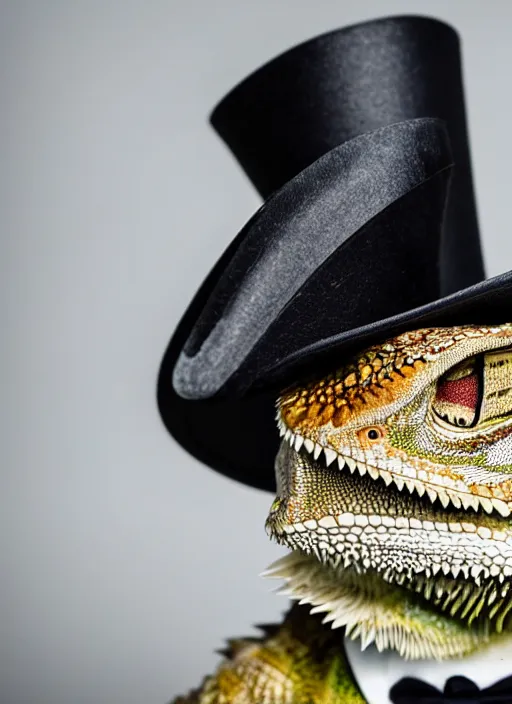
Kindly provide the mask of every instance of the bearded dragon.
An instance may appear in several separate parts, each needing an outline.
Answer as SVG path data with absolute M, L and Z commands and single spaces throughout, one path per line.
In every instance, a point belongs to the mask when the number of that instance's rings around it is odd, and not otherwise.
M 277 402 L 277 424 L 282 440 L 276 460 L 277 493 L 265 525 L 269 536 L 292 550 L 266 572 L 284 581 L 284 592 L 297 602 L 279 626 L 264 627 L 260 637 L 231 641 L 217 672 L 187 697 L 177 699 L 175 704 L 361 704 L 365 701 L 352 676 L 343 649 L 343 636 L 361 640 L 362 649 L 373 643 L 380 650 L 393 649 L 409 659 L 462 657 L 512 634 L 512 324 L 423 329 L 406 333 L 365 350 L 330 374 L 283 391 Z

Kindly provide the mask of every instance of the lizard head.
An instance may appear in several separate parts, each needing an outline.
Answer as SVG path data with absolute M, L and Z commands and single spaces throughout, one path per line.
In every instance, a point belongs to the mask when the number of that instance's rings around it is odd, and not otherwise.
M 512 324 L 498 326 L 425 329 L 403 334 L 365 351 L 333 373 L 285 391 L 277 402 L 277 421 L 283 440 L 276 461 L 277 495 L 267 520 L 267 531 L 280 542 L 319 561 L 342 576 L 351 572 L 392 583 L 416 592 L 455 616 L 472 620 L 490 612 L 500 631 L 512 604 L 509 592 L 512 570 Z
M 295 450 L 305 449 L 316 460 L 323 454 L 327 467 L 335 461 L 340 468 L 382 479 L 387 486 L 392 483 L 400 490 L 407 489 L 443 506 L 497 512 L 506 518 L 511 514 L 512 504 L 512 325 L 480 329 L 474 327 L 422 330 L 405 334 L 367 350 L 351 363 L 325 378 L 286 392 L 278 401 L 278 421 L 281 432 Z

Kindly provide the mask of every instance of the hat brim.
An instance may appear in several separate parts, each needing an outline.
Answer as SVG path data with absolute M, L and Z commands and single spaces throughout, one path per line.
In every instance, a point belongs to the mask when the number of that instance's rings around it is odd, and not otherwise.
M 244 227 L 218 275 L 211 294 L 194 320 L 173 374 L 173 387 L 184 398 L 200 400 L 218 395 L 244 394 L 261 376 L 261 369 L 278 363 L 317 340 L 379 320 L 440 298 L 440 253 L 443 216 L 445 212 L 452 157 L 445 125 L 440 120 L 424 119 L 402 121 L 359 136 L 329 151 L 279 189 Z
M 197 459 L 229 477 L 262 490 L 274 491 L 275 484 L 273 464 L 280 440 L 275 422 L 275 400 L 280 390 L 315 370 L 320 374 L 324 370 L 339 365 L 351 355 L 370 345 L 409 330 L 467 324 L 489 325 L 510 322 L 512 318 L 512 271 L 492 278 L 443 298 L 400 314 L 317 341 L 277 364 L 260 369 L 259 381 L 245 396 L 228 398 L 216 397 L 201 401 L 184 399 L 175 392 L 171 382 L 174 365 L 189 333 L 191 324 L 207 299 L 212 286 L 223 267 L 222 259 L 204 283 L 172 339 L 163 361 L 158 382 L 158 405 L 164 423 L 176 440 Z M 224 256 L 229 257 L 229 249 Z

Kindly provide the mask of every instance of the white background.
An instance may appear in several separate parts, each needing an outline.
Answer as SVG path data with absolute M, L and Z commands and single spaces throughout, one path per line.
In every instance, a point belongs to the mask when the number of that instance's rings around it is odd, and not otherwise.
M 250 624 L 277 619 L 286 605 L 257 574 L 280 553 L 268 542 L 262 526 L 272 497 L 236 484 L 208 470 L 185 454 L 164 431 L 155 406 L 155 383 L 160 359 L 174 326 L 213 262 L 259 204 L 256 194 L 206 121 L 212 106 L 240 79 L 284 49 L 322 32 L 365 19 L 402 12 L 434 15 L 456 25 L 462 36 L 473 161 L 488 274 L 497 274 L 512 267 L 510 215 L 512 4 L 502 0 L 472 1 L 191 0 L 171 1 L 3 0 L 0 4 L 0 170 L 1 353 L 0 616 L 0 701 L 4 704 L 161 704 L 197 683 L 219 660 L 213 652 L 228 635 L 251 634 Z

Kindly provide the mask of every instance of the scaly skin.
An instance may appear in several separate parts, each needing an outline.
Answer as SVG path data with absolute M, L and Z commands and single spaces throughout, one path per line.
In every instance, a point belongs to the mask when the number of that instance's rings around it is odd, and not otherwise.
M 395 648 L 407 658 L 462 656 L 498 638 L 511 638 L 512 623 L 512 324 L 488 327 L 471 326 L 413 331 L 368 349 L 336 372 L 284 392 L 278 402 L 278 426 L 284 438 L 276 461 L 277 495 L 266 523 L 268 534 L 294 551 L 270 570 L 271 575 L 285 580 L 288 595 L 322 613 L 334 629 L 343 625 L 349 637 L 361 637 L 363 648 L 373 641 L 379 649 Z M 246 649 L 227 661 L 188 702 L 208 703 L 271 702 L 278 704 L 304 701 L 280 685 L 282 672 L 260 667 L 262 653 L 276 652 L 272 638 Z M 352 685 L 347 668 L 333 686 L 326 673 L 316 672 L 317 685 L 332 698 L 307 701 L 351 702 L 339 688 Z M 293 662 L 301 646 L 279 642 Z M 309 681 L 305 671 L 294 664 L 293 674 L 303 683 Z M 266 700 L 256 692 L 273 690 L 277 692 Z M 344 660 L 341 642 L 337 640 L 337 657 Z M 309 622 L 304 618 L 300 627 L 307 630 Z
M 511 354 L 505 355 L 506 365 L 494 367 L 500 360 L 496 350 L 512 346 L 512 324 L 488 328 L 467 327 L 423 330 L 408 333 L 368 350 L 336 373 L 285 393 L 280 399 L 278 419 L 281 431 L 297 451 L 303 447 L 316 458 L 323 451 L 328 466 L 337 459 L 341 469 L 345 466 L 352 470 L 357 463 L 364 465 L 373 479 L 381 477 L 387 485 L 392 482 L 401 490 L 405 483 L 409 491 L 425 494 L 434 502 L 437 497 L 445 508 L 450 502 L 457 508 L 481 508 L 490 513 L 494 510 L 507 517 L 512 507 L 512 362 Z M 460 427 L 442 420 L 433 410 L 437 385 L 442 375 L 475 355 L 486 358 L 485 382 L 481 413 L 484 420 L 471 427 Z
M 200 689 L 175 700 L 175 704 L 364 704 L 365 700 L 354 681 L 345 657 L 339 633 L 323 627 L 318 617 L 309 616 L 305 609 L 294 607 L 287 615 L 281 626 L 262 627 L 264 637 L 231 641 L 226 658 L 214 676 L 206 678 Z

